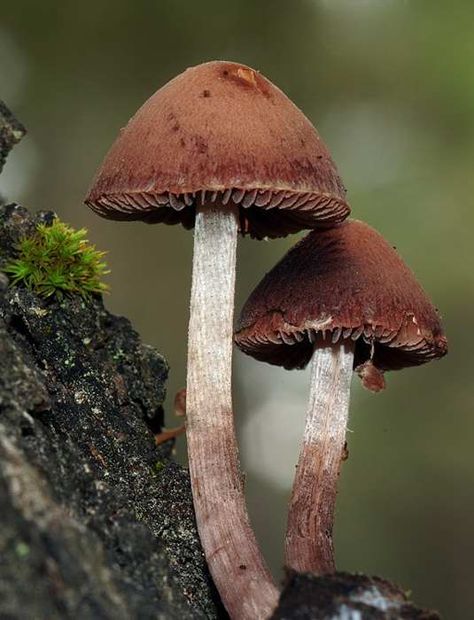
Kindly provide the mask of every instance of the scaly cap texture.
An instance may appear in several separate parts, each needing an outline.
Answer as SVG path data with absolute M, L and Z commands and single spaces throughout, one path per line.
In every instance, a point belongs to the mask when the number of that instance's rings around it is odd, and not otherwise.
M 287 253 L 284 257 L 263 279 L 251 294 L 242 311 L 235 339 L 238 346 L 246 353 L 260 360 L 290 369 L 304 367 L 311 358 L 315 344 L 341 341 L 346 338 L 355 341 L 355 367 L 371 361 L 363 370 L 368 385 L 379 382 L 373 375 L 374 367 L 383 371 L 421 364 L 444 355 L 447 351 L 447 341 L 443 333 L 438 314 L 411 271 L 396 252 L 378 232 L 363 222 L 350 220 L 334 228 L 310 233 Z

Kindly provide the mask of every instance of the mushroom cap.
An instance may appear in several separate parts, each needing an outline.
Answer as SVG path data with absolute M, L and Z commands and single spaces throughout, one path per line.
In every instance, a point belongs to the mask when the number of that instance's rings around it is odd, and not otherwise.
M 311 232 L 290 250 L 256 287 L 245 304 L 241 314 L 235 340 L 241 350 L 259 360 L 291 369 L 304 367 L 312 357 L 314 346 L 352 339 L 355 343 L 355 368 L 370 360 L 371 364 L 382 371 L 417 365 L 447 354 L 447 341 L 443 334 L 438 314 L 411 271 L 396 252 L 378 232 L 366 224 L 356 220 L 348 220 L 338 226 L 328 230 Z
M 215 61 L 189 68 L 159 89 L 136 113 L 113 144 L 96 176 L 86 200 L 90 207 L 106 218 L 183 224 L 187 228 L 193 228 L 196 204 L 218 202 L 224 207 L 233 203 L 240 205 L 240 231 L 256 237 L 279 237 L 302 229 L 341 222 L 349 213 L 344 187 L 329 153 L 312 124 L 281 90 L 255 70 L 238 63 Z

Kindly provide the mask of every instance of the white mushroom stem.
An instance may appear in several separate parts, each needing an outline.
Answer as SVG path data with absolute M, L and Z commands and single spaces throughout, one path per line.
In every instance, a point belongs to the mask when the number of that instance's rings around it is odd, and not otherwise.
M 237 208 L 227 207 L 198 206 L 195 223 L 193 268 L 188 348 L 187 401 L 187 435 L 189 466 L 197 524 L 201 541 L 209 568 L 222 600 L 231 618 L 240 620 L 268 618 L 277 604 L 278 593 L 263 559 L 251 527 L 246 507 L 233 415 L 231 387 L 235 274 L 238 217 Z
M 338 477 L 344 456 L 354 350 L 354 342 L 346 341 L 340 344 L 315 348 L 311 364 L 311 379 L 310 396 L 303 442 L 298 462 L 290 505 L 285 544 L 286 565 L 299 572 L 328 573 L 335 571 L 335 564 L 332 532 L 334 519 Z

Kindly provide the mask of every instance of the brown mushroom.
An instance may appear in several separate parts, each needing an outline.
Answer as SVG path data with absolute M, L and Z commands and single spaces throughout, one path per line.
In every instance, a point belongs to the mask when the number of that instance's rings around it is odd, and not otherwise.
M 85 202 L 105 218 L 182 224 L 187 228 L 195 228 L 188 353 L 187 402 L 187 430 L 189 465 L 198 527 L 209 567 L 227 610 L 233 618 L 257 618 L 269 616 L 278 594 L 258 549 L 246 511 L 232 412 L 231 369 L 236 245 L 238 231 L 258 238 L 283 236 L 297 230 L 341 222 L 349 212 L 344 189 L 329 154 L 311 123 L 277 87 L 251 68 L 232 62 L 211 62 L 189 69 L 158 90 L 137 112 L 114 143 L 98 173 Z
M 254 358 L 291 369 L 305 367 L 312 358 L 310 396 L 305 431 L 291 498 L 285 545 L 287 565 L 294 570 L 322 573 L 335 571 L 332 535 L 338 475 L 344 454 L 351 377 L 354 366 L 360 374 L 365 386 L 376 391 L 383 387 L 383 372 L 424 363 L 444 355 L 448 350 L 437 313 L 412 273 L 392 247 L 371 226 L 355 220 L 348 220 L 339 226 L 325 231 L 310 233 L 299 243 L 268 273 L 251 294 L 242 311 L 235 339 L 238 346 Z

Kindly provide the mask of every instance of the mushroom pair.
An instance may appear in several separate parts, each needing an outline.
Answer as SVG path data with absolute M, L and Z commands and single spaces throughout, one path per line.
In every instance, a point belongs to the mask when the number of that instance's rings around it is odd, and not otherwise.
M 306 116 L 277 88 L 254 69 L 235 63 L 211 62 L 189 69 L 158 90 L 135 114 L 111 148 L 98 173 L 86 201 L 98 214 L 111 219 L 180 224 L 194 229 L 194 253 L 188 343 L 187 410 L 187 437 L 190 475 L 198 530 L 211 573 L 231 618 L 254 620 L 270 616 L 279 595 L 259 550 L 247 514 L 233 420 L 231 388 L 231 369 L 236 248 L 238 232 L 257 238 L 281 236 L 320 225 L 334 225 L 343 221 L 349 212 L 344 189 L 330 155 Z
M 383 237 L 367 224 L 354 220 L 347 221 L 329 230 L 311 232 L 301 241 L 268 273 L 251 294 L 242 311 L 235 339 L 240 349 L 257 359 L 289 369 L 305 367 L 312 359 L 309 402 L 303 440 L 290 503 L 285 545 L 286 565 L 295 570 L 322 573 L 334 572 L 335 568 L 332 533 L 339 470 L 344 457 L 351 377 L 354 367 L 367 388 L 377 392 L 384 387 L 383 371 L 426 363 L 447 353 L 447 345 L 437 313 L 410 270 Z

